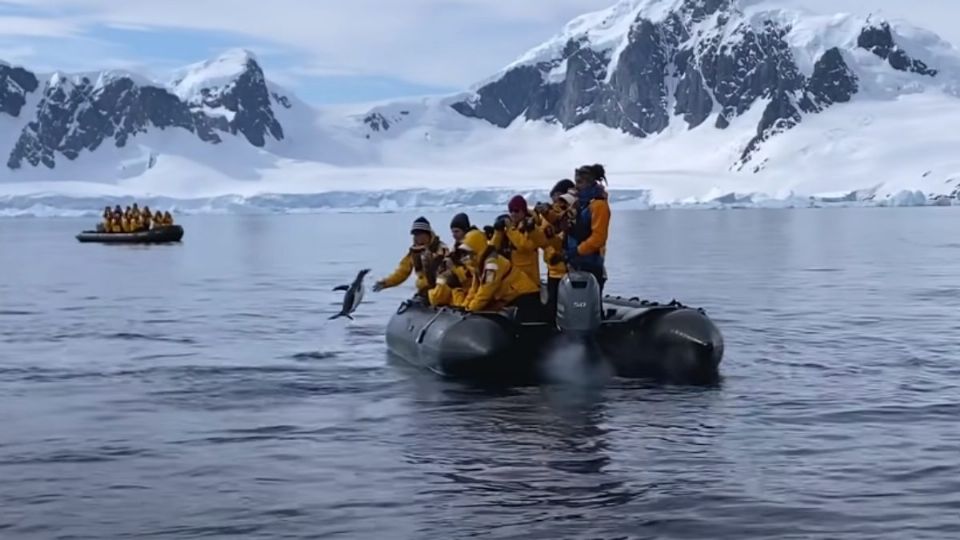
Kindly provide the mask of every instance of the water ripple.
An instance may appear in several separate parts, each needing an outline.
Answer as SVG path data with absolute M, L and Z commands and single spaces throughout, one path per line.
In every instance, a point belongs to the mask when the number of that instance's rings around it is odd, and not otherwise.
M 381 274 L 396 267 L 412 215 L 183 217 L 191 232 L 184 244 L 161 250 L 95 250 L 69 240 L 84 223 L 65 219 L 5 223 L 0 240 L 5 266 L 0 314 L 0 532 L 2 538 L 330 538 L 639 539 L 643 538 L 936 539 L 960 537 L 960 494 L 957 349 L 960 261 L 944 234 L 960 225 L 954 213 L 847 210 L 839 212 L 620 212 L 612 226 L 610 290 L 704 306 L 723 330 L 727 345 L 722 379 L 710 387 L 663 386 L 644 381 L 614 380 L 604 388 L 537 387 L 487 388 L 441 380 L 385 354 L 383 326 L 412 285 L 368 295 L 353 321 L 326 321 L 343 296 L 330 290 L 363 264 Z M 50 252 L 71 263 L 20 273 Z M 494 216 L 470 215 L 479 224 Z M 450 216 L 429 215 L 438 224 Z

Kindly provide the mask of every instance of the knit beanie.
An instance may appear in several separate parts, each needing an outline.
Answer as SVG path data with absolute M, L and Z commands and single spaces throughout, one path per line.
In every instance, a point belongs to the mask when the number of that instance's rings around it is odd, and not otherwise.
M 411 229 L 411 234 L 414 234 L 418 232 L 434 233 L 429 222 L 426 218 L 421 216 L 416 219 L 413 223 Z
M 459 213 L 454 216 L 450 224 L 450 229 L 459 229 L 465 232 L 470 230 L 471 226 L 469 218 L 466 213 Z
M 522 195 L 516 195 L 509 201 L 508 206 L 508 210 L 511 212 L 522 212 L 526 213 L 528 210 L 528 206 L 526 201 Z
M 563 179 L 555 184 L 550 193 L 551 197 L 555 194 L 560 194 L 569 193 L 570 191 L 575 189 L 575 185 L 573 181 L 569 179 Z

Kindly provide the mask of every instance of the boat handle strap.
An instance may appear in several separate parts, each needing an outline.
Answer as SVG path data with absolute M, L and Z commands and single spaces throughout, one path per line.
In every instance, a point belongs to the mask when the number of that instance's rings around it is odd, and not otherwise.
M 433 316 L 421 330 L 417 337 L 416 344 L 422 344 L 424 338 L 427 331 L 431 326 L 444 311 L 440 310 Z

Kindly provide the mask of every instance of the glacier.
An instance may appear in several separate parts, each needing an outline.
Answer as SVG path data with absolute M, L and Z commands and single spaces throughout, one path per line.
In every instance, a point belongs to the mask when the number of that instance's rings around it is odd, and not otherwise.
M 509 198 L 519 193 L 530 201 L 547 201 L 549 196 L 546 190 L 519 191 L 507 189 L 405 189 L 370 191 L 336 191 L 317 193 L 265 193 L 251 196 L 227 195 L 209 197 L 181 198 L 158 196 L 133 197 L 127 196 L 71 196 L 51 194 L 0 195 L 0 218 L 56 217 L 98 217 L 105 206 L 128 205 L 134 202 L 161 210 L 170 210 L 179 215 L 238 214 L 371 213 L 432 211 L 453 213 L 457 211 L 504 212 Z M 710 199 L 655 203 L 649 190 L 613 190 L 608 191 L 613 210 L 722 209 L 781 209 L 851 207 L 951 206 L 952 199 L 931 199 L 922 192 L 905 190 L 878 198 L 871 192 L 860 190 L 847 193 L 773 198 L 761 193 L 738 194 L 730 193 Z

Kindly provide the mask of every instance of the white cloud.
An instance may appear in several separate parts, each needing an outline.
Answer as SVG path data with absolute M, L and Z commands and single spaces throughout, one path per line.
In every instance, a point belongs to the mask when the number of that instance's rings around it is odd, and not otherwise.
M 0 60 L 15 64 L 22 63 L 34 57 L 38 53 L 34 47 L 27 45 L 14 45 L 6 46 L 0 45 Z
M 74 35 L 79 24 L 97 24 L 137 30 L 170 28 L 234 33 L 242 40 L 262 41 L 303 57 L 302 66 L 282 67 L 287 77 L 358 74 L 390 77 L 424 84 L 462 88 L 493 73 L 530 48 L 555 34 L 567 20 L 582 13 L 606 7 L 615 0 L 293 0 L 166 0 L 159 2 L 103 0 L 4 0 L 34 11 L 46 11 L 57 18 L 0 17 L 0 35 Z M 866 14 L 871 10 L 892 18 L 905 18 L 960 44 L 960 30 L 955 26 L 956 0 L 765 0 L 780 5 L 803 6 L 824 12 L 848 11 Z M 265 69 L 273 72 L 268 60 Z M 199 58 L 209 51 L 198 51 Z
M 36 9 L 58 10 L 92 23 L 133 27 L 163 27 L 231 32 L 285 46 L 308 55 L 310 64 L 323 66 L 329 70 L 398 77 L 428 84 L 464 86 L 511 61 L 514 57 L 553 34 L 568 19 L 587 9 L 602 7 L 610 0 L 555 0 L 539 3 L 511 0 L 406 0 L 395 2 L 376 0 L 313 1 L 299 0 L 207 0 L 166 0 L 162 2 L 118 2 L 114 0 L 15 0 Z
M 34 17 L 0 15 L 0 35 L 6 38 L 11 37 L 67 37 L 77 35 L 81 32 L 81 26 L 69 20 Z

